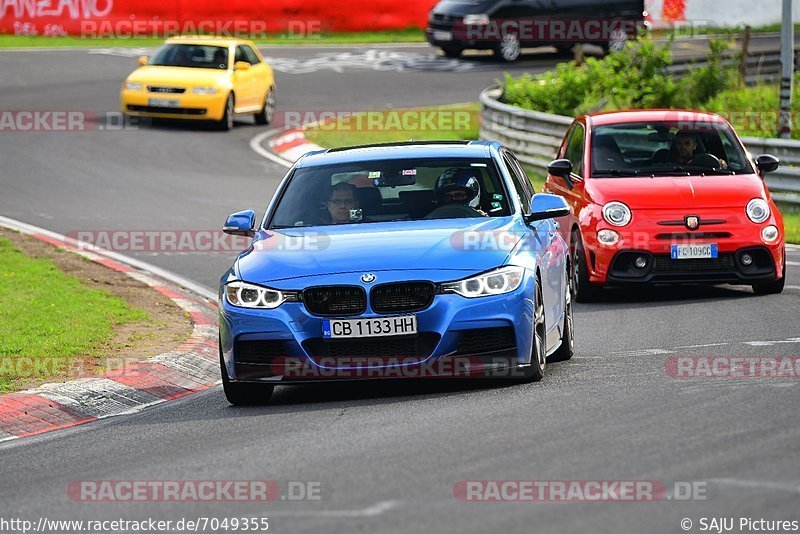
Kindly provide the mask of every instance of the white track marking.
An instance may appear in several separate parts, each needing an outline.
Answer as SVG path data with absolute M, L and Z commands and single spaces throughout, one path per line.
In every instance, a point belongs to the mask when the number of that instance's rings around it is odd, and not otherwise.
M 734 479 L 728 478 L 718 478 L 716 479 L 709 479 L 709 482 L 720 484 L 761 489 L 769 489 L 792 492 L 795 493 L 800 493 L 800 483 L 763 481 Z
M 788 338 L 784 340 L 771 340 L 745 341 L 741 343 L 751 346 L 772 346 L 780 344 L 796 344 L 800 343 L 800 338 Z
M 675 347 L 675 349 L 701 348 L 721 346 L 725 346 L 731 344 L 727 342 L 723 342 L 721 343 L 713 343 L 705 344 L 691 345 Z
M 270 517 L 277 516 L 304 517 L 373 517 L 378 516 L 400 505 L 400 501 L 382 501 L 364 509 L 348 510 L 272 510 L 268 512 Z
M 292 163 L 266 149 L 262 146 L 262 142 L 269 137 L 275 135 L 281 131 L 276 129 L 272 129 L 261 133 L 252 138 L 249 143 L 250 148 L 258 155 L 282 166 L 288 168 L 292 168 Z
M 674 352 L 673 350 L 659 349 L 635 349 L 637 350 L 615 351 L 611 352 L 611 354 L 625 356 L 646 356 L 663 355 L 670 354 Z

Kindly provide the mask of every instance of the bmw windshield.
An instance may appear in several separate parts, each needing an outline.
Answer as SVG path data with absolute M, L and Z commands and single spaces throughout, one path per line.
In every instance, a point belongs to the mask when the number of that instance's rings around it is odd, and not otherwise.
M 722 122 L 705 121 L 692 123 L 670 122 L 644 122 L 599 126 L 594 129 L 591 145 L 592 177 L 656 176 L 753 174 L 753 169 L 741 145 L 729 126 Z
M 299 227 L 429 219 L 507 216 L 513 211 L 493 161 L 489 159 L 412 159 L 351 162 L 296 169 L 282 194 L 270 222 L 270 228 Z

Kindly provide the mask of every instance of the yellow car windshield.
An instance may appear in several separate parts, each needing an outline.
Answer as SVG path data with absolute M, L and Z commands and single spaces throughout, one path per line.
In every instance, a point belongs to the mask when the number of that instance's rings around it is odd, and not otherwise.
M 228 63 L 228 48 L 220 46 L 191 44 L 166 44 L 159 49 L 148 64 L 154 66 L 164 66 L 194 68 L 227 69 Z

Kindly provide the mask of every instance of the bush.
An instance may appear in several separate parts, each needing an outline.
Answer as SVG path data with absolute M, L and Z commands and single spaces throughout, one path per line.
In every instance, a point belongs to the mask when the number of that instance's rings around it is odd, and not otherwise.
M 737 74 L 733 69 L 723 66 L 722 60 L 730 42 L 726 40 L 712 40 L 708 56 L 708 65 L 697 69 L 684 79 L 676 81 L 670 75 L 669 68 L 672 63 L 671 40 L 664 46 L 648 38 L 643 38 L 635 43 L 629 43 L 625 49 L 612 53 L 601 59 L 590 58 L 580 67 L 574 62 L 561 64 L 552 72 L 536 77 L 526 74 L 518 78 L 506 77 L 503 86 L 503 101 L 519 107 L 570 116 L 599 111 L 629 109 L 700 107 L 721 91 L 736 87 L 739 83 Z

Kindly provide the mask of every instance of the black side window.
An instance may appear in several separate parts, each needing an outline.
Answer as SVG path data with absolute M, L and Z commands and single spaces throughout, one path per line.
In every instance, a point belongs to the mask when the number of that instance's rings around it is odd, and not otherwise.
M 248 62 L 252 65 L 256 65 L 261 62 L 258 56 L 254 50 L 249 46 L 244 46 L 243 49 Z
M 570 160 L 573 165 L 573 173 L 579 176 L 583 177 L 583 168 L 584 144 L 585 135 L 583 126 L 580 124 L 575 124 L 569 138 L 565 152 L 565 158 Z
M 244 49 L 245 48 L 241 46 L 237 46 L 235 54 L 235 62 L 241 62 L 239 61 L 249 62 L 246 56 Z
M 530 205 L 531 197 L 530 192 L 530 187 L 526 187 L 525 183 L 528 182 L 527 176 L 521 170 L 513 155 L 507 152 L 503 152 L 503 160 L 510 174 L 514 188 L 523 212 L 527 213 Z
M 509 155 L 512 161 L 515 165 L 519 174 L 523 189 L 530 200 L 536 192 L 529 178 L 520 161 L 514 155 L 509 152 Z

